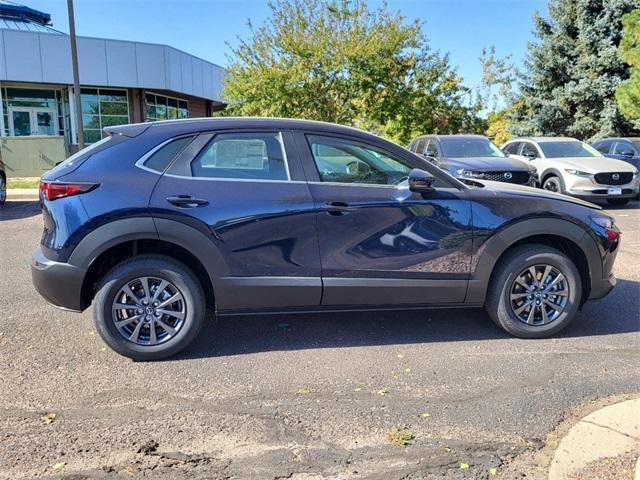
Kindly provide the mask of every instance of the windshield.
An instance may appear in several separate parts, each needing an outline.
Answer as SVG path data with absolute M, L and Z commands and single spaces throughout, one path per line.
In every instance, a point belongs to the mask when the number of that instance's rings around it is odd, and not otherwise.
M 451 138 L 441 139 L 441 147 L 445 157 L 454 158 L 479 157 L 495 157 L 504 158 L 505 156 L 501 150 L 487 139 L 477 138 L 463 138 L 457 139 Z
M 590 146 L 580 141 L 558 141 L 556 142 L 541 142 L 538 144 L 547 159 L 548 158 L 579 157 L 601 157 L 602 155 L 596 150 Z

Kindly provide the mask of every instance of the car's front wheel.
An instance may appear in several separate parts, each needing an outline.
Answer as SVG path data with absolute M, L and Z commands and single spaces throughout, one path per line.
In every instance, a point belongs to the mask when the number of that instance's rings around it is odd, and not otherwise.
M 562 181 L 559 177 L 555 176 L 550 176 L 544 180 L 543 185 L 542 183 L 542 188 L 549 191 L 559 193 L 563 193 L 564 189 Z
M 582 292 L 582 285 L 580 275 L 573 261 L 561 252 L 545 245 L 532 244 L 515 247 L 501 260 L 492 276 L 485 305 L 488 313 L 497 325 L 513 335 L 522 338 L 543 338 L 554 334 L 565 328 L 575 316 L 579 308 Z
M 109 271 L 101 282 L 94 300 L 94 320 L 99 334 L 110 347 L 120 354 L 136 360 L 156 360 L 170 357 L 187 347 L 195 338 L 204 324 L 205 314 L 205 300 L 201 285 L 191 271 L 184 265 L 168 257 L 153 255 L 143 255 L 122 262 Z
M 609 198 L 611 199 L 607 199 L 607 201 L 610 205 L 615 206 L 623 206 L 629 203 L 630 199 L 626 198 Z

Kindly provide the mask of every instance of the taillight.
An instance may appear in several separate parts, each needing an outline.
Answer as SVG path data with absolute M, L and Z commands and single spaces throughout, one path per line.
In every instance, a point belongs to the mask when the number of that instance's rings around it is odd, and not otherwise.
M 84 193 L 92 190 L 98 186 L 97 184 L 89 183 L 76 183 L 52 182 L 40 181 L 40 190 L 43 194 L 44 198 L 51 201 L 57 199 Z

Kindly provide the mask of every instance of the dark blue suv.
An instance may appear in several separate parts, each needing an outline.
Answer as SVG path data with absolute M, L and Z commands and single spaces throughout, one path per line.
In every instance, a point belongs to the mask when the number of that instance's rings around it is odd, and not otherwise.
M 615 285 L 612 269 L 620 237 L 613 220 L 593 205 L 573 198 L 520 186 L 475 179 L 464 184 L 416 154 L 373 135 L 354 129 L 326 123 L 281 119 L 223 118 L 174 121 L 106 128 L 107 138 L 80 152 L 44 175 L 40 186 L 45 225 L 40 248 L 33 254 L 32 271 L 35 287 L 52 305 L 79 312 L 92 305 L 99 335 L 117 352 L 135 359 L 148 360 L 171 356 L 187 346 L 198 334 L 208 308 L 220 315 L 253 312 L 403 308 L 438 306 L 484 306 L 496 324 L 518 337 L 534 338 L 555 334 L 569 323 L 585 300 L 604 297 Z

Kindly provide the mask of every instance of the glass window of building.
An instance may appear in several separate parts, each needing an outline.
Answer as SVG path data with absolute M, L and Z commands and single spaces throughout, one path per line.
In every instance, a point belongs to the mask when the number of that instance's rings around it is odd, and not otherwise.
M 66 91 L 53 89 L 18 88 L 2 87 L 2 94 L 4 125 L 4 135 L 13 136 L 48 135 L 64 135 L 68 128 L 69 111 L 68 112 Z
M 126 90 L 100 89 L 95 89 L 81 88 L 81 103 L 84 132 L 84 139 L 87 144 L 94 143 L 102 138 L 102 128 L 110 126 L 121 125 L 129 123 L 128 100 Z
M 153 121 L 188 118 L 188 101 L 179 99 L 162 95 L 158 95 L 153 93 L 146 93 L 145 97 L 146 109 L 146 121 Z

